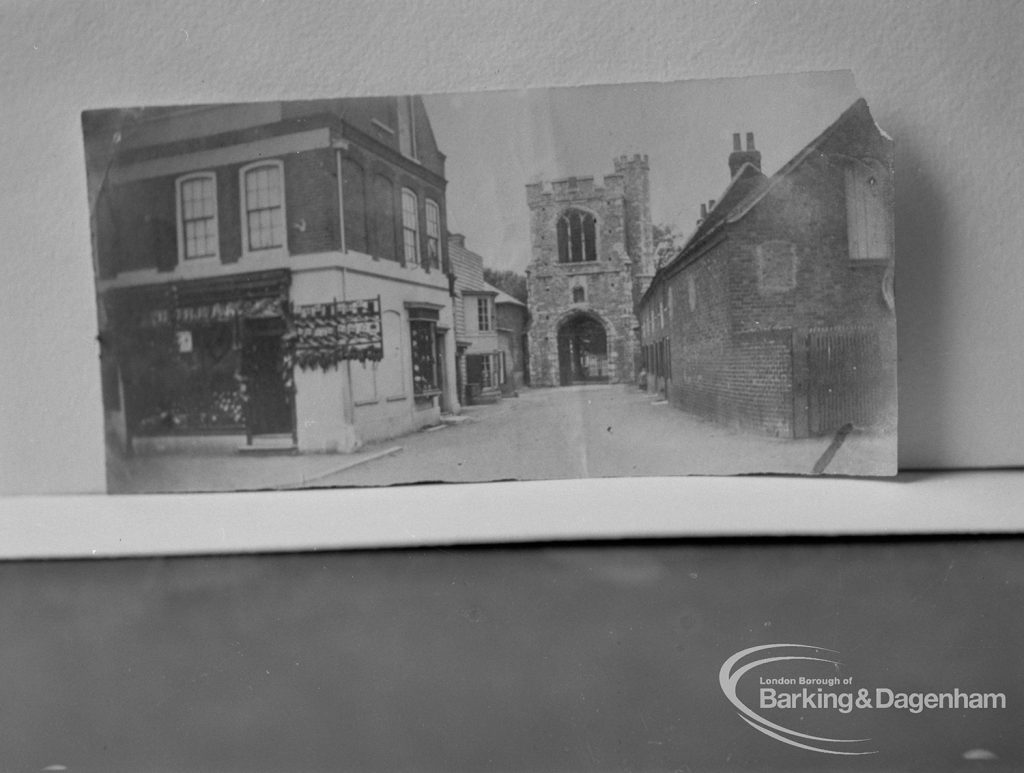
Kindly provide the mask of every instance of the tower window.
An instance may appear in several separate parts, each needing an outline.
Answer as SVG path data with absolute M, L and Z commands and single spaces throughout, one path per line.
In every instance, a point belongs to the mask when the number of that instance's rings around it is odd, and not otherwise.
M 559 257 L 559 262 L 580 262 L 596 260 L 596 218 L 591 214 L 582 210 L 570 209 L 561 215 L 557 224 L 557 234 Z
M 585 301 L 585 291 L 583 287 L 574 287 L 572 293 L 573 303 L 581 303 Z

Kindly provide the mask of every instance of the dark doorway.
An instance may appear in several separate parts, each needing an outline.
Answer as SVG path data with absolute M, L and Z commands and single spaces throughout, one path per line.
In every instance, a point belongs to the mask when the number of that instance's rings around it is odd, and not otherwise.
M 591 315 L 579 314 L 569 318 L 560 326 L 558 334 L 559 376 L 561 385 L 584 383 L 604 382 L 608 381 L 607 364 L 607 341 L 604 327 L 600 321 Z
M 294 434 L 293 393 L 286 379 L 283 343 L 284 321 L 279 318 L 247 320 L 245 342 L 243 350 L 243 372 L 246 378 L 248 396 L 247 413 L 247 435 Z

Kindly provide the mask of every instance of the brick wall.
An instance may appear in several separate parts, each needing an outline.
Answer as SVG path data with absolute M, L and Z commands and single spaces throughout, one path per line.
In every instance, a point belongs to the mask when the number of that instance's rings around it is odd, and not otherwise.
M 402 221 L 402 188 L 408 188 L 417 196 L 421 264 L 426 265 L 427 241 L 426 202 L 428 198 L 438 205 L 440 221 L 439 249 L 441 271 L 449 271 L 449 252 L 447 243 L 446 206 L 443 188 L 425 179 L 412 174 L 405 168 L 407 162 L 385 157 L 368 149 L 353 144 L 344 152 L 345 166 L 349 171 L 344 193 L 345 199 L 345 227 L 348 249 L 371 254 L 374 258 L 393 260 L 404 264 Z M 385 218 L 378 185 L 386 180 L 392 216 Z
M 288 243 L 291 254 L 302 254 L 341 250 L 339 225 L 338 180 L 336 153 L 333 149 L 321 149 L 288 156 L 285 160 L 286 207 L 286 222 L 288 229 Z
M 774 179 L 772 187 L 753 207 L 723 228 L 721 234 L 701 252 L 686 256 L 690 262 L 659 278 L 658 285 L 669 292 L 672 312 L 670 326 L 672 375 L 667 392 L 672 404 L 710 419 L 783 437 L 806 431 L 795 420 L 796 403 L 804 401 L 806 385 L 794 385 L 793 339 L 812 328 L 863 328 L 878 330 L 882 349 L 877 377 L 884 382 L 889 401 L 895 405 L 895 318 L 882 293 L 883 280 L 892 260 L 851 260 L 847 219 L 847 167 L 863 157 L 881 159 L 891 171 L 891 142 L 881 137 L 866 113 L 850 115 L 830 133 L 818 148 L 785 176 Z M 662 291 L 651 291 L 638 311 L 644 324 L 644 345 L 656 343 L 666 332 L 650 320 L 662 301 Z M 879 181 L 891 205 L 892 179 Z
M 856 262 L 849 259 L 843 171 L 819 159 L 810 159 L 789 179 L 790 184 L 770 191 L 760 204 L 731 229 L 727 248 L 732 272 L 731 303 L 736 331 L 764 330 L 778 327 L 844 325 L 880 321 L 889 316 L 880 290 L 887 265 L 881 261 Z M 778 281 L 778 266 L 785 259 L 793 263 L 792 281 L 788 287 Z
M 120 271 L 153 268 L 170 271 L 178 264 L 177 181 L 182 175 L 172 175 L 131 182 L 110 188 L 98 213 L 97 222 L 101 275 L 110 277 Z M 340 249 L 336 160 L 332 149 L 324 149 L 289 155 L 284 161 L 286 238 L 292 255 Z M 237 263 L 243 252 L 240 192 L 240 172 L 245 164 L 233 164 L 197 170 L 216 174 L 217 208 L 220 259 L 224 264 Z

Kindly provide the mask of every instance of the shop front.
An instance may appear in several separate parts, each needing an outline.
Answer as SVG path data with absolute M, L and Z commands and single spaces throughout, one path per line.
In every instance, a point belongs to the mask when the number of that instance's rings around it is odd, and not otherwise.
M 256 436 L 295 436 L 294 387 L 289 346 L 288 294 L 290 279 L 289 271 L 270 271 L 204 280 L 184 281 L 111 290 L 107 297 L 107 317 L 110 322 L 114 357 L 119 374 L 126 447 L 130 453 L 139 439 L 152 437 L 244 435 L 250 444 Z

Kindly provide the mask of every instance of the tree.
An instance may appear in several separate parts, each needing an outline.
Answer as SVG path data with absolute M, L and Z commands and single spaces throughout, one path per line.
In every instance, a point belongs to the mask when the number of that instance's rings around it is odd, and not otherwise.
M 652 238 L 655 249 L 663 241 L 667 239 L 676 240 L 680 237 L 674 225 L 668 224 L 652 224 Z
M 484 278 L 487 283 L 495 287 L 523 303 L 527 303 L 527 287 L 525 275 L 509 270 L 496 270 L 484 266 Z

